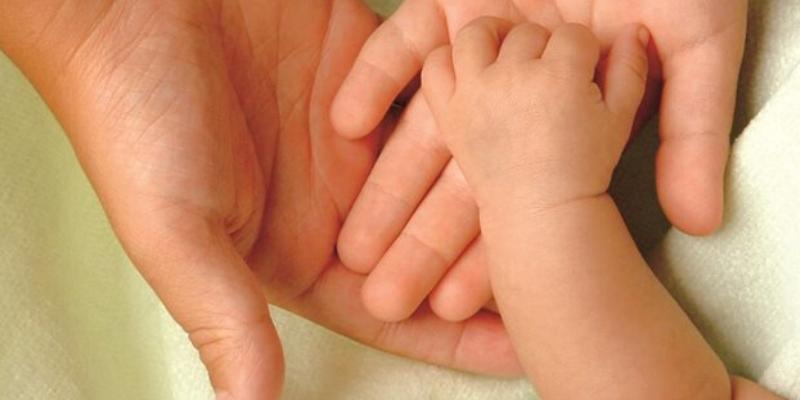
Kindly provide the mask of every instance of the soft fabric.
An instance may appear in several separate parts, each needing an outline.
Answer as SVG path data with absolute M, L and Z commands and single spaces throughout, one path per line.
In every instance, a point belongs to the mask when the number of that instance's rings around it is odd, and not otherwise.
M 205 372 L 185 334 L 175 324 L 124 255 L 60 128 L 30 85 L 8 60 L 0 56 L 0 399 L 187 399 L 213 399 Z M 735 145 L 729 169 L 725 226 L 716 236 L 699 240 L 668 229 L 654 199 L 652 171 L 655 131 L 651 128 L 639 137 L 627 154 L 614 184 L 614 193 L 641 248 L 650 255 L 651 264 L 732 370 L 754 378 L 791 400 L 800 400 L 800 210 L 797 204 L 800 191 L 800 59 L 800 2 L 785 0 L 755 0 L 751 3 L 750 32 L 741 83 Z M 283 311 L 274 310 L 286 351 L 287 375 L 285 400 L 504 399 L 537 399 L 527 381 L 494 379 L 466 374 L 405 360 L 369 349 Z M 399 1 L 375 0 L 372 5 L 388 14 Z

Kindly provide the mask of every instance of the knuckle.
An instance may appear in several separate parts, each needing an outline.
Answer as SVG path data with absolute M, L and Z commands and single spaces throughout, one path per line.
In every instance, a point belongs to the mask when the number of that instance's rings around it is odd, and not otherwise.
M 574 64 L 570 60 L 562 59 L 557 60 L 550 60 L 545 64 L 542 65 L 541 71 L 544 77 L 552 80 L 561 81 L 570 80 L 574 78 L 576 69 Z
M 541 37 L 549 37 L 550 33 L 544 26 L 534 23 L 526 23 L 521 27 L 532 34 L 532 36 Z
M 589 28 L 583 25 L 575 23 L 568 23 L 557 29 L 554 35 L 562 36 L 572 42 L 580 45 L 586 51 L 599 51 L 600 47 L 599 41 Z
M 538 24 L 530 22 L 526 22 L 516 26 L 509 32 L 508 37 L 517 37 L 524 38 L 529 41 L 534 41 L 538 40 L 542 41 L 546 41 L 550 34 L 548 30 L 542 26 Z
M 471 40 L 495 33 L 492 32 L 498 31 L 509 22 L 500 18 L 489 16 L 481 16 L 471 21 L 460 30 L 456 36 L 456 40 Z
M 211 369 L 223 368 L 226 363 L 245 357 L 252 348 L 257 335 L 254 333 L 264 329 L 265 325 L 269 323 L 269 318 L 266 312 L 243 319 L 218 315 L 212 316 L 211 320 L 201 323 L 191 329 L 187 329 L 187 333 L 194 346 L 199 352 L 204 363 Z
M 466 27 L 478 27 L 485 30 L 502 22 L 503 20 L 499 18 L 491 16 L 481 16 L 468 23 Z
M 431 52 L 424 62 L 423 67 L 423 82 L 425 73 L 426 75 L 426 69 L 430 74 L 430 69 L 440 67 L 446 64 L 448 58 L 452 50 L 450 46 L 443 46 L 438 48 Z
M 557 31 L 567 35 L 579 37 L 584 38 L 593 38 L 594 36 L 587 26 L 577 23 L 567 23 L 557 29 Z
M 485 19 L 489 17 L 482 17 L 471 22 L 466 25 L 460 30 L 456 36 L 456 43 L 474 40 L 476 37 L 484 35 L 488 29 Z

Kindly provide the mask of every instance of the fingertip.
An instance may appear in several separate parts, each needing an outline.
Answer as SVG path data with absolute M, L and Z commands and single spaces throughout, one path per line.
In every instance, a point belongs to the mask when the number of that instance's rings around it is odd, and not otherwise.
M 503 41 L 498 58 L 498 62 L 520 62 L 527 61 L 541 57 L 542 53 L 546 47 L 550 36 L 550 32 L 542 26 L 535 23 L 530 22 L 517 25 L 510 31 Z
M 461 290 L 461 286 L 449 279 L 445 277 L 430 294 L 428 298 L 428 302 L 432 311 L 438 316 L 443 319 L 450 322 L 459 322 L 464 320 L 475 313 L 477 309 L 470 313 L 462 305 L 463 294 Z
M 522 376 L 524 372 L 516 351 L 501 318 L 495 314 L 487 312 L 480 312 L 463 322 L 465 326 L 458 349 L 454 356 L 463 365 L 473 365 L 478 366 L 474 370 L 478 372 L 490 373 L 496 376 L 514 378 Z
M 436 285 L 428 298 L 432 311 L 443 319 L 453 322 L 463 321 L 476 314 L 492 296 L 492 292 L 485 261 L 484 249 L 481 239 L 478 238 L 465 250 Z
M 386 322 L 397 322 L 408 318 L 416 311 L 430 293 L 446 268 L 449 264 L 429 248 L 420 245 L 419 241 L 407 235 L 401 235 L 382 256 L 379 262 L 364 283 L 362 290 L 362 298 L 367 309 L 374 317 Z
M 266 313 L 263 319 L 242 323 L 237 320 L 233 326 L 224 326 L 224 322 L 219 326 L 193 329 L 189 335 L 208 371 L 211 382 L 219 399 L 239 399 L 243 400 L 269 398 L 278 399 L 281 395 L 284 378 L 283 354 L 278 335 L 269 317 Z M 236 319 L 234 315 L 230 318 L 215 316 L 217 320 Z
M 732 400 L 782 400 L 782 398 L 771 392 L 767 389 L 750 380 L 735 376 L 731 377 L 731 384 Z
M 452 46 L 446 45 L 438 48 L 431 52 L 426 59 L 423 65 L 423 71 L 422 69 L 423 78 L 425 75 L 425 70 L 435 69 L 440 67 L 444 64 L 446 65 L 448 61 L 452 61 Z M 428 72 L 429 75 L 431 72 Z
M 184 330 L 206 368 L 213 388 L 220 393 L 226 392 L 237 399 L 279 398 L 284 378 L 284 359 L 279 336 L 271 319 L 268 304 L 263 291 L 229 234 L 225 224 L 213 218 L 200 217 L 191 211 L 183 215 L 181 229 L 164 224 L 164 215 L 153 215 L 140 233 L 141 241 L 137 241 L 134 247 L 129 247 L 134 263 L 172 316 Z M 162 246 L 166 240 L 171 245 Z M 144 250 L 151 252 L 144 257 Z
M 428 53 L 440 45 L 448 42 L 447 22 L 435 1 L 414 1 L 405 3 L 395 13 L 375 30 L 364 44 L 332 108 L 334 126 L 341 135 L 351 138 L 363 137 L 373 131 L 381 122 L 395 100 L 419 72 Z
M 346 222 L 341 230 L 337 241 L 337 245 L 336 249 L 340 260 L 347 269 L 360 274 L 367 274 L 371 272 L 379 260 L 379 256 L 375 256 L 376 252 L 367 250 L 373 248 L 374 243 L 368 235 L 353 224 Z
M 332 125 L 335 131 L 342 137 L 353 140 L 362 138 L 374 130 L 374 129 L 380 122 L 383 114 L 375 115 L 379 113 L 370 108 L 377 107 L 385 113 L 388 107 L 380 107 L 380 105 L 370 106 L 366 106 L 368 103 L 364 96 L 370 96 L 369 90 L 359 89 L 358 83 L 353 83 L 350 76 L 342 86 L 332 102 L 330 116 Z
M 727 146 L 714 145 L 701 139 L 691 139 L 685 138 L 674 142 L 668 141 L 663 143 L 657 157 L 657 188 L 660 202 L 667 217 L 674 226 L 687 234 L 695 236 L 713 235 L 722 224 L 724 207 L 724 179 L 727 156 Z
M 541 58 L 546 59 L 562 61 L 567 61 L 570 66 L 574 68 L 569 71 L 584 76 L 590 80 L 594 78 L 595 71 L 600 58 L 601 50 L 600 44 L 593 32 L 583 25 L 574 23 L 567 23 L 556 29 L 551 35 L 546 47 L 543 52 Z
M 716 210 L 715 206 L 707 206 L 703 210 L 696 204 L 687 205 L 684 199 L 676 198 L 661 201 L 664 203 L 664 212 L 675 228 L 686 234 L 699 237 L 713 235 L 720 227 L 722 223 L 722 212 Z
M 400 285 L 393 285 L 378 275 L 373 274 L 367 277 L 362 288 L 362 298 L 363 304 L 369 314 L 378 319 L 385 322 L 398 322 L 409 318 L 414 312 L 419 304 L 412 304 L 407 299 L 407 295 Z
M 466 293 L 463 286 L 455 283 L 442 283 L 429 296 L 428 301 L 432 311 L 438 316 L 444 320 L 451 322 L 460 322 L 465 320 L 480 311 L 482 304 L 474 305 L 475 301 L 470 301 L 473 296 L 469 293 Z
M 482 16 L 470 22 L 459 31 L 453 41 L 452 55 L 455 74 L 459 79 L 470 79 L 476 76 L 496 61 L 499 53 L 501 43 L 508 33 L 514 26 L 512 22 L 504 19 L 490 16 Z

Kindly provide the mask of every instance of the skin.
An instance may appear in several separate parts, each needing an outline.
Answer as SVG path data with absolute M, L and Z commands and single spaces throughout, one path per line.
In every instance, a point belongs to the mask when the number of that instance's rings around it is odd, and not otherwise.
M 277 399 L 282 388 L 283 362 L 279 340 L 269 316 L 268 301 L 369 345 L 420 360 L 478 372 L 505 375 L 519 374 L 520 368 L 499 317 L 480 314 L 463 323 L 447 323 L 424 309 L 402 323 L 386 323 L 369 316 L 358 295 L 365 278 L 343 267 L 334 249 L 342 222 L 375 160 L 376 144 L 374 134 L 353 142 L 335 135 L 327 115 L 332 99 L 363 43 L 376 26 L 376 18 L 362 3 L 351 0 L 234 1 L 230 0 L 72 0 L 50 1 L 6 0 L 0 3 L 0 46 L 28 76 L 61 122 L 123 245 L 134 263 L 198 350 L 220 399 Z
M 442 47 L 427 58 L 422 78 L 424 92 L 445 141 L 472 189 L 478 205 L 492 288 L 523 367 L 543 399 L 650 399 L 659 400 L 772 399 L 777 398 L 752 383 L 728 376 L 726 369 L 690 321 L 648 268 L 607 191 L 646 87 L 648 31 L 639 25 L 623 28 L 610 51 L 605 72 L 595 82 L 595 72 L 600 56 L 600 44 L 592 33 L 582 25 L 566 24 L 551 33 L 538 24 L 514 25 L 508 21 L 486 17 L 470 23 L 458 35 L 452 46 Z
M 333 103 L 332 118 L 334 125 L 345 137 L 360 138 L 376 126 L 390 105 L 422 67 L 422 63 L 433 50 L 450 42 L 464 25 L 479 16 L 493 16 L 517 22 L 532 21 L 553 29 L 569 21 L 589 26 L 599 39 L 602 53 L 606 55 L 614 39 L 625 26 L 638 22 L 648 27 L 654 37 L 648 49 L 650 62 L 648 89 L 635 126 L 640 127 L 660 108 L 660 148 L 656 162 L 656 179 L 659 198 L 668 219 L 680 229 L 694 235 L 712 234 L 721 223 L 723 212 L 723 182 L 737 82 L 746 29 L 747 2 L 743 0 L 646 0 L 634 2 L 619 0 L 407 0 L 369 39 Z M 364 303 L 373 314 L 385 320 L 398 320 L 412 313 L 427 297 L 434 312 L 448 320 L 460 320 L 474 314 L 492 297 L 479 227 L 475 224 L 477 209 L 473 196 L 432 123 L 424 99 L 414 98 L 405 109 L 407 124 L 400 124 L 394 139 L 387 144 L 343 228 L 337 248 L 346 265 L 361 273 L 371 273 L 364 287 Z M 410 260 L 404 254 L 417 254 Z

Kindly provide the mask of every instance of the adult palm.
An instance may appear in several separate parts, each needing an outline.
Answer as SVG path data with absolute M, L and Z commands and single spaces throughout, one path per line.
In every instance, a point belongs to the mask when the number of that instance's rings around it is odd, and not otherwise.
M 375 159 L 375 135 L 353 142 L 335 136 L 328 120 L 327 108 L 365 39 L 376 26 L 375 16 L 356 0 L 240 0 L 105 0 L 56 2 L 17 0 L 0 5 L 0 19 L 15 20 L 15 24 L 0 23 L 0 45 L 32 80 L 64 126 L 120 240 L 139 270 L 198 348 L 216 390 L 238 399 L 277 398 L 281 389 L 283 360 L 277 335 L 270 321 L 266 299 L 361 341 L 386 350 L 448 366 L 501 375 L 520 371 L 498 317 L 481 314 L 463 324 L 446 323 L 423 310 L 405 323 L 385 324 L 369 317 L 358 300 L 362 277 L 342 267 L 334 249 L 340 225 Z
M 332 117 L 337 128 L 350 137 L 361 137 L 376 125 L 395 97 L 421 68 L 425 56 L 438 47 L 447 43 L 467 23 L 480 16 L 493 16 L 516 21 L 529 20 L 553 29 L 564 22 L 580 23 L 592 28 L 607 50 L 621 28 L 633 23 L 643 24 L 652 32 L 655 57 L 661 64 L 651 70 L 651 78 L 664 82 L 661 125 L 662 145 L 659 157 L 658 180 L 661 201 L 670 219 L 681 228 L 691 233 L 706 234 L 715 230 L 722 219 L 722 185 L 738 75 L 745 35 L 747 4 L 746 0 L 681 0 L 671 1 L 649 0 L 633 2 L 621 0 L 408 0 L 372 37 L 362 52 L 334 105 Z
M 736 89 L 746 27 L 747 2 L 743 0 L 496 0 L 407 0 L 368 40 L 333 105 L 332 119 L 337 129 L 348 137 L 360 137 L 375 127 L 395 98 L 419 72 L 428 53 L 450 41 L 462 27 L 479 16 L 493 16 L 517 22 L 529 20 L 553 29 L 566 22 L 582 23 L 593 30 L 607 51 L 617 34 L 628 25 L 638 23 L 647 26 L 652 35 L 649 95 L 641 112 L 642 121 L 650 117 L 661 99 L 661 142 L 656 166 L 658 194 L 665 213 L 676 226 L 691 234 L 710 234 L 721 224 L 723 211 L 723 182 Z M 482 259 L 475 204 L 433 123 L 421 121 L 430 118 L 423 101 L 410 102 L 407 113 L 417 118 L 411 129 L 401 129 L 386 146 L 343 229 L 339 249 L 347 265 L 361 272 L 375 271 L 365 287 L 365 301 L 376 314 L 390 320 L 400 317 L 420 303 L 436 284 L 428 302 L 442 315 L 454 319 L 470 315 L 491 297 Z M 395 253 L 425 254 L 409 261 Z M 390 304 L 404 303 L 406 307 L 386 306 L 386 292 L 392 294 Z M 441 235 L 441 225 L 460 235 Z M 438 217 L 437 224 L 426 222 L 431 215 Z M 403 285 L 396 284 L 398 275 L 404 276 Z M 376 215 L 390 216 L 379 220 Z

